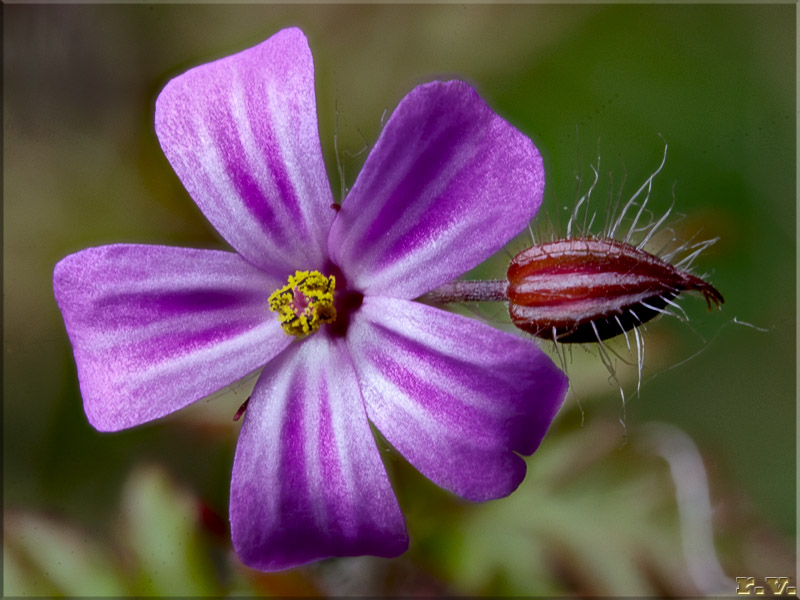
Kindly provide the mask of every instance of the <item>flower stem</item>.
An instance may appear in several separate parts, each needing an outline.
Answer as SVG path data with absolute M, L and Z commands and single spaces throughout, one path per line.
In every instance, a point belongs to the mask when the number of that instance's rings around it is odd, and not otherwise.
M 420 300 L 427 302 L 439 304 L 458 302 L 485 302 L 508 301 L 507 292 L 508 284 L 507 280 L 472 280 L 470 281 L 456 281 L 441 286 L 422 296 Z

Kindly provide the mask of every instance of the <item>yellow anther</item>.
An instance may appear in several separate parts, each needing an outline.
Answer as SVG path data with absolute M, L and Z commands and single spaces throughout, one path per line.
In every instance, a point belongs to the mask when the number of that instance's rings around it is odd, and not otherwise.
M 317 331 L 322 323 L 330 323 L 336 320 L 336 311 L 333 304 L 335 285 L 335 276 L 326 277 L 317 271 L 298 271 L 288 278 L 288 283 L 271 294 L 269 298 L 270 311 L 277 312 L 279 321 L 286 334 L 301 338 Z

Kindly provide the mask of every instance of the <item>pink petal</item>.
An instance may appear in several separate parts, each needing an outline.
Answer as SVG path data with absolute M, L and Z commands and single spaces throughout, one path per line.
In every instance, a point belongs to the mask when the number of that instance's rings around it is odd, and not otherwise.
M 385 472 L 369 426 L 351 361 L 343 341 L 331 339 L 321 332 L 295 344 L 264 369 L 250 400 L 238 444 L 233 470 L 230 507 L 233 540 L 237 553 L 246 565 L 263 570 L 279 570 L 327 557 L 369 554 L 387 557 L 399 555 L 408 547 L 402 516 Z
M 346 272 L 352 286 L 368 294 L 412 299 L 458 276 L 488 258 L 522 230 L 539 208 L 544 190 L 544 173 L 541 155 L 530 140 L 494 113 L 470 86 L 457 80 L 420 85 L 403 99 L 385 127 L 333 225 L 329 240 L 330 257 Z
M 525 463 L 517 454 L 529 455 L 536 450 L 562 402 L 567 389 L 567 378 L 535 344 L 470 319 L 415 302 L 379 297 L 367 297 L 359 311 L 353 315 L 347 339 L 357 371 L 369 418 L 390 443 L 424 475 L 442 487 L 470 500 L 481 501 L 509 495 L 525 476 Z
M 305 37 L 299 29 L 285 29 L 253 48 L 193 69 L 170 81 L 159 96 L 156 105 L 156 131 L 164 152 L 189 193 L 212 224 L 232 246 L 249 261 L 279 278 L 284 278 L 296 269 L 317 269 L 323 266 L 326 255 L 326 236 L 334 215 L 330 206 L 332 199 L 318 138 L 312 57 Z
M 73 346 L 86 415 L 93 426 L 102 431 L 113 431 L 131 427 L 169 414 L 234 382 L 268 362 L 289 344 L 290 339 L 284 334 L 268 306 L 268 295 L 281 285 L 233 253 L 144 245 L 112 245 L 85 250 L 62 259 L 54 269 L 54 292 Z

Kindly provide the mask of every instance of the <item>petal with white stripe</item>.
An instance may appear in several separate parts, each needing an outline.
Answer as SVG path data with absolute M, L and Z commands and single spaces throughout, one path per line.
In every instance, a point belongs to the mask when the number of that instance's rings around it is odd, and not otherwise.
M 460 81 L 433 82 L 417 87 L 402 100 L 387 123 L 334 222 L 329 239 L 329 254 L 348 276 L 349 284 L 367 294 L 411 299 L 453 279 L 487 259 L 524 228 L 537 211 L 544 195 L 544 172 L 542 159 L 533 142 L 493 112 L 469 85 Z
M 213 393 L 261 367 L 290 343 L 268 306 L 268 295 L 281 285 L 235 254 L 226 252 L 143 245 L 114 245 L 88 249 L 64 258 L 54 267 L 54 292 L 73 346 L 85 411 L 91 424 L 100 431 L 118 431 L 161 417 Z
M 386 557 L 396 556 L 405 551 L 408 543 L 402 516 L 381 461 L 366 415 L 353 367 L 344 342 L 321 332 L 295 344 L 264 369 L 251 397 L 238 443 L 232 476 L 230 510 L 233 542 L 238 555 L 248 566 L 267 571 L 284 569 L 331 556 L 375 555 Z
M 332 197 L 322 156 L 317 127 L 313 60 L 305 37 L 299 29 L 286 29 L 248 50 L 192 69 L 169 82 L 156 101 L 156 131 L 164 152 L 191 196 L 220 234 L 246 259 L 276 277 L 284 278 L 296 269 L 319 269 L 324 265 L 326 254 L 326 236 L 334 215 L 330 207 Z
M 509 495 L 525 476 L 525 461 L 517 454 L 530 455 L 539 446 L 567 391 L 567 378 L 534 343 L 468 318 L 411 301 L 379 297 L 367 297 L 359 310 L 353 316 L 347 338 L 361 386 L 369 418 L 390 443 L 424 475 L 440 486 L 470 500 L 482 501 Z

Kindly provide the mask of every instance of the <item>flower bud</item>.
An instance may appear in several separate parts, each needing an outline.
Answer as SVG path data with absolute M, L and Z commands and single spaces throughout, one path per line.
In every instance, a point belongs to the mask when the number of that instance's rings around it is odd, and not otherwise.
M 516 255 L 507 270 L 509 310 L 512 321 L 519 328 L 539 337 L 565 343 L 597 342 L 616 336 L 648 321 L 661 313 L 671 314 L 666 308 L 681 292 L 694 291 L 702 293 L 710 309 L 712 301 L 717 307 L 724 301 L 722 296 L 712 285 L 656 256 L 627 243 L 612 239 L 578 238 L 559 240 L 536 245 Z

